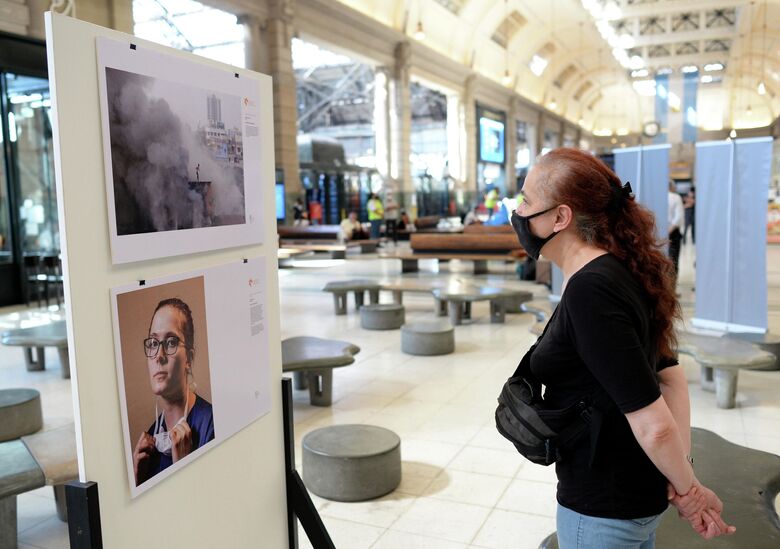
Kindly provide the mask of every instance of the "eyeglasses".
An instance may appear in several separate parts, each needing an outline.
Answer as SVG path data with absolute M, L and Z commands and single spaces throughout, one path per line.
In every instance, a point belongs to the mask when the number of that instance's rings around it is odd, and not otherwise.
M 174 355 L 177 351 L 181 340 L 176 336 L 169 336 L 163 340 L 159 340 L 155 338 L 148 338 L 143 341 L 145 354 L 148 358 L 152 358 L 156 357 L 161 346 L 163 347 L 166 355 Z

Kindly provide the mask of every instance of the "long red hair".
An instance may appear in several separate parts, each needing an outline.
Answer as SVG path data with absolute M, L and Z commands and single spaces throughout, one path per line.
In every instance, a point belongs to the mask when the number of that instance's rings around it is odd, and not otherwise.
M 558 148 L 542 156 L 535 169 L 541 169 L 546 180 L 542 190 L 552 204 L 566 204 L 573 210 L 576 228 L 584 241 L 607 251 L 617 258 L 631 273 L 644 289 L 653 310 L 652 327 L 660 356 L 673 357 L 676 353 L 677 341 L 674 329 L 674 320 L 681 317 L 680 307 L 675 295 L 675 280 L 673 264 L 662 250 L 667 243 L 656 239 L 655 219 L 653 213 L 631 198 L 623 198 L 621 194 L 622 183 L 615 173 L 599 159 L 588 153 L 574 148 Z

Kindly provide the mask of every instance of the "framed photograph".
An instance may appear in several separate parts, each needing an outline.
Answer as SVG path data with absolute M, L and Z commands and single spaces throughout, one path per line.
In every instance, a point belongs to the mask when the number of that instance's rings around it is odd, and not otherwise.
M 98 37 L 97 44 L 107 198 L 112 259 L 115 264 L 259 243 L 262 239 L 262 188 L 273 179 L 273 159 L 262 159 L 261 140 L 272 138 L 272 121 L 260 120 L 260 104 L 272 98 L 262 97 L 257 80 L 193 60 L 188 60 L 133 44 Z
M 133 498 L 143 492 L 268 412 L 270 408 L 270 375 L 264 317 L 265 303 L 264 258 L 242 262 L 112 289 L 115 349 L 129 484 Z

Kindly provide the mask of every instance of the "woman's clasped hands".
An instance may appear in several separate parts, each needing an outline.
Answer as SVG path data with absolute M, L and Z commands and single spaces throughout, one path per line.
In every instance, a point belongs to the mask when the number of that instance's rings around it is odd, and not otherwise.
M 677 510 L 680 517 L 688 521 L 694 530 L 705 539 L 710 539 L 722 535 L 730 535 L 736 532 L 736 527 L 727 524 L 722 518 L 723 504 L 716 494 L 695 479 L 691 488 L 685 495 L 677 494 L 672 484 L 668 485 L 668 500 Z

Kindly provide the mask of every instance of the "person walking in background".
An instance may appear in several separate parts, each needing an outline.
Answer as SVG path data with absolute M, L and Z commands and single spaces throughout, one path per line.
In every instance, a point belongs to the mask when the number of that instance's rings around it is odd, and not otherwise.
M 496 205 L 499 200 L 499 193 L 497 188 L 491 186 L 485 196 L 484 202 L 489 218 L 493 215 Z
M 388 191 L 385 196 L 384 218 L 386 227 L 385 231 L 388 238 L 392 238 L 394 244 L 397 243 L 398 235 L 398 222 L 400 214 L 400 209 L 398 205 L 394 200 L 392 192 Z
M 376 193 L 371 193 L 367 202 L 368 218 L 371 226 L 370 233 L 371 239 L 380 239 L 381 226 L 384 219 L 384 207 L 382 202 Z
M 676 191 L 676 187 L 674 181 L 670 179 L 668 191 L 668 236 L 669 240 L 668 251 L 668 256 L 672 261 L 674 269 L 675 282 L 679 271 L 679 257 L 683 231 L 684 227 L 684 209 L 682 199 Z
M 695 187 L 692 186 L 686 195 L 683 201 L 684 209 L 685 227 L 683 237 L 683 242 L 687 241 L 688 230 L 690 229 L 691 239 L 691 243 L 695 244 Z
M 304 217 L 304 206 L 301 198 L 297 198 L 293 207 L 294 226 L 300 226 Z

